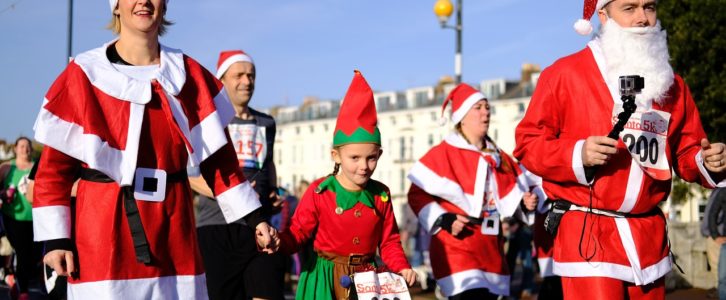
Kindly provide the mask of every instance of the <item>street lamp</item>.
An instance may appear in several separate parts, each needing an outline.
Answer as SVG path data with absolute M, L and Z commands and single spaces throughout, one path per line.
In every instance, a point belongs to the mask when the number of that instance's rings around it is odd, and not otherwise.
M 455 65 L 456 85 L 462 82 L 462 73 L 461 69 L 462 59 L 462 0 L 457 0 L 456 11 L 456 26 L 451 26 L 447 24 L 447 22 L 452 13 L 454 8 L 451 0 L 438 0 L 434 6 L 434 12 L 437 16 L 441 24 L 441 27 L 445 29 L 454 29 L 456 32 L 456 44 Z

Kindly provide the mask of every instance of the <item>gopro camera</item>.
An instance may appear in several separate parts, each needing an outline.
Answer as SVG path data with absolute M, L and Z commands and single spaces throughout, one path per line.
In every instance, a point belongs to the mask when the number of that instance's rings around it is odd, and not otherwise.
M 621 96 L 634 96 L 640 93 L 644 87 L 644 78 L 640 76 L 636 75 L 632 75 L 628 76 L 619 76 L 619 88 Z

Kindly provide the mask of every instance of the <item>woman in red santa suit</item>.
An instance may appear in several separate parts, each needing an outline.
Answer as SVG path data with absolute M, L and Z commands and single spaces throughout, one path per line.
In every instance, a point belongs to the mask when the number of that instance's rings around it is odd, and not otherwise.
M 56 80 L 47 93 L 35 126 L 35 138 L 45 145 L 35 183 L 33 210 L 35 239 L 46 243 L 44 262 L 62 276 L 69 276 L 68 297 L 82 299 L 207 299 L 207 294 L 202 260 L 197 249 L 191 191 L 187 179 L 187 167 L 199 170 L 218 200 L 226 221 L 230 223 L 244 217 L 248 224 L 257 229 L 260 243 L 268 252 L 274 250 L 272 239 L 276 234 L 263 220 L 257 195 L 236 166 L 236 155 L 224 128 L 235 114 L 220 82 L 198 63 L 178 50 L 159 44 L 159 37 L 170 23 L 164 17 L 167 7 L 165 0 L 109 0 L 113 16 L 110 27 L 119 38 L 96 49 L 79 54 Z M 80 177 L 76 201 L 71 210 L 70 195 L 73 182 Z
M 413 182 L 408 195 L 409 204 L 417 215 L 423 227 L 431 233 L 430 255 L 434 276 L 443 293 L 450 299 L 496 299 L 498 295 L 509 295 L 510 277 L 503 250 L 503 242 L 500 224 L 500 218 L 534 210 L 538 200 L 545 197 L 540 188 L 536 187 L 536 178 L 528 178 L 529 173 L 523 169 L 508 155 L 499 149 L 487 135 L 490 118 L 489 104 L 485 96 L 466 84 L 460 84 L 449 95 L 444 103 L 442 110 L 452 101 L 452 120 L 457 129 L 421 158 L 410 171 L 408 178 Z

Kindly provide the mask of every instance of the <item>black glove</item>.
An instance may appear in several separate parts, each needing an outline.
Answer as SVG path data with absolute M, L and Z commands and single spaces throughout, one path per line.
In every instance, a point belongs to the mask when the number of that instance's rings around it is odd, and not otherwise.
M 445 230 L 450 233 L 452 232 L 452 228 L 453 222 L 457 220 L 457 214 L 453 213 L 445 213 L 440 216 L 437 219 L 434 224 L 434 226 L 437 226 Z

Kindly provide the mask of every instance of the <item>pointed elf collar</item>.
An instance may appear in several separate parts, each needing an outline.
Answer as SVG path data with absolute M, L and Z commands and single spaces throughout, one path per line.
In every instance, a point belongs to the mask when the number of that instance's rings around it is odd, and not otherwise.
M 316 192 L 321 193 L 326 189 L 336 194 L 336 201 L 337 207 L 341 208 L 344 211 L 349 209 L 359 202 L 370 208 L 374 208 L 375 195 L 380 195 L 381 201 L 385 202 L 389 200 L 389 197 L 385 191 L 384 186 L 376 181 L 370 180 L 364 189 L 360 191 L 348 191 L 342 186 L 334 176 L 330 176 L 318 185 Z

